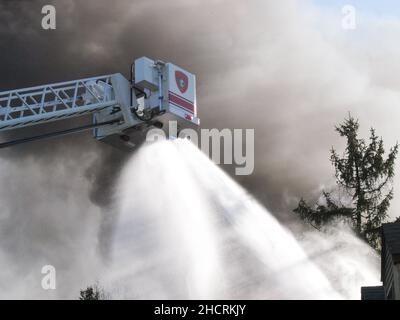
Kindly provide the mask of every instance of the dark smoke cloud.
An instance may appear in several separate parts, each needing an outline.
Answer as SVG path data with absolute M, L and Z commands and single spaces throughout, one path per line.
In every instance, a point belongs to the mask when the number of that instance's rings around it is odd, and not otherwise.
M 112 6 L 106 1 L 53 1 L 57 9 L 57 31 L 40 30 L 40 8 L 47 1 L 9 2 L 3 5 L 2 48 L 5 71 L 1 80 L 3 88 L 19 87 L 120 71 L 126 73 L 129 63 L 136 57 L 144 55 L 174 62 L 194 72 L 198 78 L 198 89 L 199 111 L 203 127 L 256 128 L 257 147 L 256 172 L 250 177 L 241 180 L 245 184 L 271 207 L 277 209 L 281 204 L 284 185 L 299 185 L 298 190 L 308 190 L 310 186 L 304 177 L 297 183 L 282 181 L 282 177 L 275 177 L 276 170 L 264 170 L 275 160 L 262 158 L 265 149 L 271 155 L 279 148 L 291 148 L 283 145 L 281 135 L 285 136 L 288 128 L 282 127 L 282 122 L 286 126 L 291 111 L 310 93 L 293 92 L 293 84 L 279 78 L 272 82 L 273 73 L 282 69 L 290 56 L 282 55 L 293 39 L 298 20 L 295 1 L 287 1 L 280 5 L 255 1 L 249 5 L 239 1 L 209 1 L 207 5 L 197 1 L 188 2 L 182 1 L 115 1 Z M 51 157 L 57 158 L 64 148 L 76 148 L 76 139 L 69 138 L 57 141 L 60 151 L 54 150 L 54 141 L 48 149 Z M 10 155 L 28 152 L 40 156 L 47 162 L 48 153 L 39 152 L 36 143 L 5 152 Z M 104 166 L 98 166 L 97 174 L 102 178 L 95 181 L 104 186 L 110 179 L 109 174 L 102 175 Z M 85 144 L 77 144 L 85 150 L 95 148 L 100 152 L 105 148 L 85 139 Z M 103 205 L 107 200 L 101 200 L 103 187 L 95 186 L 93 198 Z M 114 164 L 106 160 L 98 161 L 105 166 Z M 70 123 L 57 124 L 50 127 L 66 126 Z M 22 133 L 38 132 L 36 128 Z M 274 172 L 274 176 L 269 177 L 270 172 Z M 257 65 L 259 59 L 263 64 Z
M 197 75 L 199 115 L 205 128 L 256 128 L 256 154 L 254 175 L 237 178 L 268 207 L 285 220 L 300 196 L 314 198 L 322 188 L 329 188 L 333 182 L 332 169 L 328 160 L 331 144 L 341 148 L 342 144 L 332 128 L 350 112 L 360 118 L 364 133 L 373 125 L 383 137 L 388 146 L 393 144 L 399 135 L 397 120 L 400 98 L 397 89 L 399 69 L 398 48 L 392 44 L 396 31 L 400 30 L 398 22 L 368 19 L 353 33 L 345 33 L 340 27 L 340 11 L 324 17 L 306 1 L 287 0 L 283 1 L 181 0 L 136 0 L 4 1 L 0 1 L 0 89 L 4 90 L 117 72 L 121 72 L 128 77 L 128 68 L 133 59 L 143 55 L 176 63 Z M 114 182 L 127 155 L 93 140 L 88 132 L 69 137 L 29 144 L 1 151 L 2 171 L 10 173 L 2 177 L 1 205 L 3 212 L 0 239 L 9 239 L 0 246 L 11 264 L 17 266 L 36 259 L 28 254 L 40 256 L 42 251 L 54 250 L 71 238 L 71 248 L 59 262 L 71 270 L 79 270 L 78 255 L 74 250 L 82 244 L 85 252 L 95 243 L 106 255 L 108 239 L 112 236 L 112 221 L 108 206 Z M 57 29 L 52 31 L 41 30 L 41 7 L 45 4 L 55 4 L 57 11 Z M 1 139 L 31 134 L 84 122 L 87 118 L 4 134 Z M 69 207 L 64 205 L 66 197 L 77 205 Z M 100 229 L 101 238 L 89 238 Z M 399 200 L 395 198 L 393 208 L 399 207 Z M 10 230 L 22 230 L 18 236 Z M 83 284 L 77 280 L 74 289 Z M 88 195 L 94 206 L 85 200 Z M 41 248 L 47 240 L 49 247 Z

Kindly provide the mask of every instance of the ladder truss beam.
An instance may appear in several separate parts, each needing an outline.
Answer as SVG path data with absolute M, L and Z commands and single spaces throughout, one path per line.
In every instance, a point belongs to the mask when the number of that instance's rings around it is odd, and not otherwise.
M 91 89 L 91 84 L 101 82 L 111 86 L 111 81 L 112 75 L 103 76 L 83 79 L 22 89 L 0 92 L 0 131 L 23 127 L 82 115 L 99 111 L 105 108 L 116 105 L 117 101 L 109 95 L 100 95 Z

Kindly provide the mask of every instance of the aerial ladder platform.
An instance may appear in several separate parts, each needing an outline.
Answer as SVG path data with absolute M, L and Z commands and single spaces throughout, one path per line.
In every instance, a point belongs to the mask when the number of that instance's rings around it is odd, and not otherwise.
M 39 125 L 46 123 L 79 117 L 90 114 L 92 121 L 86 125 L 8 141 L 0 141 L 0 148 L 7 147 L 26 142 L 93 129 L 93 137 L 121 149 L 131 150 L 145 141 L 148 131 L 155 128 L 163 130 L 168 137 L 169 121 L 175 121 L 178 129 L 191 128 L 195 129 L 201 124 L 197 115 L 196 94 L 196 82 L 195 75 L 173 64 L 143 57 L 135 60 L 131 67 L 131 76 L 129 80 L 119 73 L 27 88 L 0 92 L 0 134 L 5 131 Z

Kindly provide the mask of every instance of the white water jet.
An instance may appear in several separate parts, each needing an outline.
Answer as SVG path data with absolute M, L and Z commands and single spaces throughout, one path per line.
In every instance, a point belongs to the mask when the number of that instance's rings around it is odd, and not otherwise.
M 338 299 L 343 298 L 332 286 L 328 279 L 308 257 L 292 235 L 264 208 L 250 195 L 187 140 L 159 142 L 145 146 L 131 159 L 123 170 L 116 191 L 116 210 L 118 214 L 118 221 L 112 248 L 112 260 L 105 273 L 102 282 L 115 298 L 161 299 L 322 299 Z

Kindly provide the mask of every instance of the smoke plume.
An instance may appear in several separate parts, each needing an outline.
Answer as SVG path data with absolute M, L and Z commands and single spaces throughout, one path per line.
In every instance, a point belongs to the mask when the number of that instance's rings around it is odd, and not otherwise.
M 205 128 L 255 128 L 255 172 L 250 176 L 240 177 L 239 181 L 282 220 L 291 220 L 291 210 L 301 196 L 311 199 L 318 196 L 322 188 L 331 188 L 334 183 L 333 171 L 328 159 L 331 145 L 340 149 L 344 145 L 332 128 L 350 112 L 360 120 L 363 136 L 372 125 L 384 139 L 387 148 L 395 143 L 400 133 L 397 120 L 400 97 L 397 88 L 400 67 L 398 47 L 393 40 L 400 29 L 399 21 L 359 14 L 357 30 L 347 32 L 341 28 L 342 11 L 322 12 L 308 1 L 216 0 L 203 1 L 119 0 L 93 0 L 49 1 L 36 0 L 32 1 L 1 1 L 0 6 L 0 89 L 4 90 L 117 72 L 128 75 L 128 68 L 132 60 L 143 55 L 175 63 L 196 74 L 199 115 Z M 1 151 L 1 207 L 0 260 L 13 277 L 19 277 L 28 270 L 40 270 L 33 266 L 43 265 L 45 252 L 58 252 L 56 261 L 45 262 L 61 265 L 70 272 L 73 289 L 85 286 L 87 278 L 80 271 L 80 256 L 99 249 L 102 257 L 108 255 L 107 243 L 112 234 L 114 220 L 108 205 L 113 189 L 113 184 L 127 155 L 99 143 L 86 134 L 29 144 Z M 41 7 L 50 3 L 57 8 L 57 30 L 41 29 Z M 393 218 L 398 215 L 400 180 L 395 178 L 395 194 L 390 213 Z M 38 133 L 39 128 L 3 134 L 1 139 Z M 39 129 L 45 130 L 70 124 L 55 123 Z

